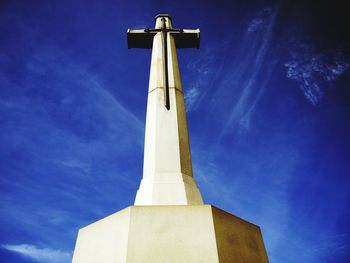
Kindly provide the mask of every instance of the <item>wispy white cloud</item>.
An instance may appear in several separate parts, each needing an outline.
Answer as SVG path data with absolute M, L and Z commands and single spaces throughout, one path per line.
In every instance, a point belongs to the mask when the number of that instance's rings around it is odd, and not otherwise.
M 198 87 L 192 87 L 192 88 L 185 92 L 185 96 L 184 97 L 186 105 L 186 108 L 187 112 L 190 112 L 193 108 L 195 104 L 197 99 L 200 94 Z
M 4 244 L 1 246 L 5 249 L 19 254 L 30 258 L 40 263 L 66 263 L 71 262 L 72 254 L 61 250 L 57 250 L 49 248 L 39 248 L 36 246 L 28 244 L 22 244 L 16 245 Z
M 294 49 L 290 54 L 290 60 L 285 63 L 286 70 L 286 77 L 296 81 L 307 99 L 314 105 L 316 105 L 320 102 L 324 95 L 324 91 L 329 84 L 340 76 L 349 69 L 349 63 L 342 54 L 341 50 L 333 51 L 316 52 L 313 46 L 303 43 L 295 43 Z
M 247 31 L 250 32 L 254 32 L 258 30 L 259 28 L 263 23 L 264 22 L 263 19 L 259 18 L 254 18 L 250 23 L 248 26 Z
M 188 71 L 191 72 L 192 71 L 190 82 L 188 87 L 185 87 L 185 96 L 192 98 L 186 101 L 187 111 L 193 111 L 197 109 L 205 98 L 208 93 L 217 88 L 216 85 L 218 80 L 221 76 L 221 74 L 224 69 L 225 61 L 225 56 L 218 56 L 218 51 L 226 50 L 229 49 L 231 43 L 229 39 L 226 39 L 221 41 L 214 46 L 205 48 L 199 50 L 200 54 L 198 58 L 190 61 L 186 66 Z
M 266 26 L 271 17 L 271 13 L 273 12 L 273 9 L 269 7 L 266 8 L 262 10 L 248 23 L 247 30 L 248 33 L 252 33 L 258 31 L 264 30 L 264 29 Z
M 89 163 L 80 161 L 81 160 L 53 160 L 53 162 L 60 166 L 62 166 L 66 168 L 75 169 L 79 169 L 85 172 L 89 171 L 91 166 Z
M 321 243 L 315 244 L 308 249 L 309 254 L 310 253 L 315 253 L 327 251 L 348 249 L 350 247 L 349 243 L 350 239 L 348 235 L 344 233 L 345 234 L 333 235 L 327 235 Z
M 241 64 L 240 66 L 232 65 L 232 74 L 228 74 L 228 76 L 223 82 L 217 92 L 217 96 L 222 96 L 222 90 L 227 89 L 227 85 L 234 86 L 237 99 L 233 102 L 226 121 L 222 129 L 219 139 L 230 131 L 233 125 L 237 124 L 241 130 L 249 130 L 251 117 L 258 102 L 263 94 L 272 74 L 274 62 L 270 60 L 271 65 L 267 69 L 263 67 L 269 48 L 276 17 L 279 10 L 277 6 L 275 9 L 267 8 L 257 15 L 259 16 L 253 19 L 249 25 L 246 33 L 242 40 L 242 45 L 238 51 L 239 57 L 236 62 Z M 253 31 L 258 36 L 252 36 Z M 264 69 L 264 74 L 261 73 Z
M 79 113 L 80 111 L 87 112 L 97 109 L 100 118 L 112 118 L 117 119 L 120 124 L 121 120 L 127 124 L 131 124 L 136 129 L 142 129 L 143 125 L 141 121 L 128 109 L 120 102 L 116 96 L 112 95 L 106 86 L 102 82 L 99 76 L 90 71 L 86 65 L 76 62 L 72 59 L 64 52 L 57 47 L 51 46 L 33 55 L 26 65 L 27 69 L 29 73 L 41 76 L 50 75 L 51 79 L 49 85 L 51 86 L 42 86 L 43 93 L 47 93 L 50 99 L 49 93 L 54 90 L 57 91 L 55 100 L 57 100 L 63 108 L 68 108 L 73 110 L 72 115 L 80 118 L 91 117 Z M 76 106 L 86 106 L 83 108 Z

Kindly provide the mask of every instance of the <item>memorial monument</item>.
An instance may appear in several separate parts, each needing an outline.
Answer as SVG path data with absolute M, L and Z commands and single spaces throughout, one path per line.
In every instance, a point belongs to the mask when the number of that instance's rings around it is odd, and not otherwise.
M 80 229 L 73 257 L 73 263 L 109 263 L 126 262 L 130 263 L 185 262 L 203 262 L 267 263 L 268 259 L 259 227 L 213 206 L 203 204 L 202 197 L 193 177 L 184 99 L 176 52 L 176 48 L 199 48 L 200 38 L 200 29 L 173 29 L 170 15 L 165 14 L 156 15 L 156 24 L 154 29 L 127 30 L 128 48 L 152 48 L 152 54 L 147 107 L 144 154 L 143 177 L 137 193 L 134 205 L 120 211 Z

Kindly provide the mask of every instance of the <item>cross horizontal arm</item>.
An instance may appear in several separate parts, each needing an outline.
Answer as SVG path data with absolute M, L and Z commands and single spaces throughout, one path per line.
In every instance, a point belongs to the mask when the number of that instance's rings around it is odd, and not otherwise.
M 175 31 L 171 32 L 172 36 L 174 37 L 176 48 L 199 48 L 200 46 L 200 30 L 198 29 L 183 29 L 180 31 Z
M 128 29 L 127 34 L 128 48 L 148 48 L 148 49 L 152 48 L 153 42 L 153 38 L 156 33 L 162 31 L 158 29 L 155 30 L 151 29 Z M 166 31 L 171 33 L 174 38 L 176 48 L 199 48 L 200 44 L 200 29 L 170 29 Z
M 154 35 L 158 32 L 145 32 L 145 30 L 143 29 L 138 29 L 134 30 L 128 29 L 127 34 L 128 49 L 129 48 L 148 48 L 148 49 L 152 48 L 153 44 L 153 39 Z

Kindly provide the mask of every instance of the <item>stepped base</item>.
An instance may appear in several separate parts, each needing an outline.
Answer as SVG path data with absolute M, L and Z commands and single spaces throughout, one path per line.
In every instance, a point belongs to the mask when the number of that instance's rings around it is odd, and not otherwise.
M 135 202 L 135 206 L 162 205 L 203 205 L 202 197 L 198 188 L 197 187 L 194 178 L 181 173 L 163 173 L 161 174 L 157 174 L 157 178 L 142 178 L 140 186 L 137 192 Z
M 107 263 L 128 262 L 132 263 L 183 262 L 204 262 L 267 263 L 268 261 L 263 241 L 259 227 L 210 205 L 178 206 L 131 206 L 79 230 L 78 237 L 72 263 L 95 263 L 100 262 Z

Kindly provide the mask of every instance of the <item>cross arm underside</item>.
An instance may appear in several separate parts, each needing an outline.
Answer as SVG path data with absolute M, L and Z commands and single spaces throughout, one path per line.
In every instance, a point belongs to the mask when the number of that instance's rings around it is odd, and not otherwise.
M 184 29 L 177 31 L 172 31 L 171 29 L 167 32 L 170 32 L 174 38 L 175 42 L 176 48 L 199 48 L 200 44 L 200 29 Z M 128 29 L 127 34 L 128 48 L 148 48 L 148 49 L 152 48 L 153 42 L 153 37 L 158 32 L 152 31 L 152 32 L 141 29 Z
M 148 49 L 152 48 L 153 42 L 153 38 L 156 33 L 157 32 L 145 32 L 145 30 L 143 29 L 128 29 L 127 34 L 128 49 L 129 48 L 148 48 Z
M 200 30 L 198 29 L 184 29 L 179 32 L 171 32 L 172 36 L 174 37 L 176 48 L 199 48 L 200 46 Z

